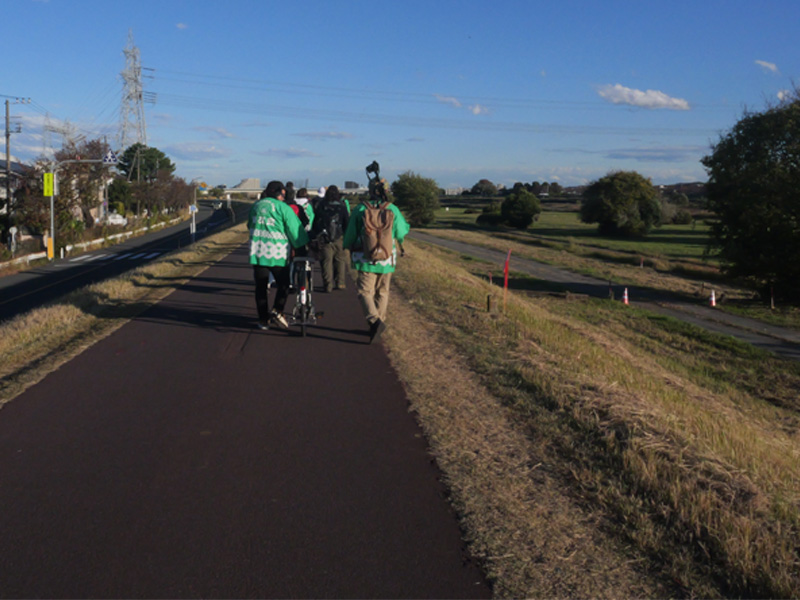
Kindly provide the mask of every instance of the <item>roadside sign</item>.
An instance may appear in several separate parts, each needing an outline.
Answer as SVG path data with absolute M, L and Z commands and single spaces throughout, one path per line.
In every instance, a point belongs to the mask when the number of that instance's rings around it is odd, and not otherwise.
M 54 195 L 54 177 L 53 173 L 44 173 L 43 186 L 43 196 L 50 197 Z
M 117 156 L 115 155 L 113 151 L 109 150 L 103 158 L 102 160 L 103 164 L 112 165 L 116 165 L 118 162 Z

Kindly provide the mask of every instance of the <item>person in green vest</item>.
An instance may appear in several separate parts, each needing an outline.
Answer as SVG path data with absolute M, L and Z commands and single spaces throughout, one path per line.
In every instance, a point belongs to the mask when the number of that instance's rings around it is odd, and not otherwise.
M 249 213 L 248 224 L 250 235 L 249 263 L 253 266 L 255 285 L 255 296 L 258 315 L 258 327 L 265 331 L 271 324 L 288 330 L 288 323 L 283 312 L 289 294 L 290 282 L 290 263 L 293 252 L 304 256 L 307 252 L 308 236 L 299 218 L 284 201 L 286 192 L 284 185 L 279 181 L 271 181 L 261 194 L 261 199 L 253 205 Z M 268 289 L 270 273 L 276 281 L 276 292 L 272 309 L 268 305 Z
M 351 249 L 351 265 L 357 272 L 357 290 L 362 309 L 369 326 L 370 343 L 376 342 L 386 328 L 386 318 L 389 296 L 391 276 L 396 268 L 398 244 L 402 248 L 402 243 L 411 228 L 400 211 L 392 202 L 384 207 L 393 213 L 391 253 L 385 260 L 372 260 L 366 255 L 362 241 L 362 233 L 364 229 L 364 217 L 368 204 L 374 207 L 379 207 L 389 200 L 385 180 L 377 179 L 370 182 L 369 189 L 369 200 L 361 203 L 352 211 L 344 237 L 343 243 L 344 249 Z

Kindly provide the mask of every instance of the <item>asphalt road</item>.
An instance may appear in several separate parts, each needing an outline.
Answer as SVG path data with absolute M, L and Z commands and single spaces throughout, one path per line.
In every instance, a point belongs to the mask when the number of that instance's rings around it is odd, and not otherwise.
M 380 343 L 370 345 L 354 289 L 315 296 L 315 305 L 326 314 L 304 339 L 295 331 L 257 331 L 251 274 L 245 248 L 241 248 L 50 375 L 0 410 L 0 597 L 112 597 L 451 598 L 489 597 L 492 591 L 466 553 L 457 521 L 446 501 L 446 491 L 399 382 Z
M 73 290 L 119 275 L 191 243 L 188 221 L 127 240 L 117 245 L 67 257 L 63 259 L 59 258 L 45 265 L 17 273 L 4 275 L 0 270 L 0 322 L 57 299 Z M 215 211 L 211 209 L 211 200 L 197 202 L 200 209 L 197 218 L 197 240 L 233 223 L 225 209 Z M 233 202 L 237 223 L 246 218 L 250 204 L 243 202 Z
M 789 359 L 800 360 L 800 332 L 767 324 L 749 318 L 732 315 L 676 295 L 670 295 L 658 290 L 628 286 L 629 305 L 649 310 L 688 322 L 714 332 L 729 335 L 755 346 Z M 547 282 L 554 282 L 574 293 L 608 299 L 610 286 L 616 299 L 622 299 L 624 287 L 616 284 L 609 286 L 609 282 L 586 276 L 534 261 L 520 258 L 512 254 L 508 270 L 529 275 Z M 473 256 L 497 265 L 501 275 L 507 253 L 440 238 L 415 229 L 409 234 L 410 238 L 444 247 L 466 255 Z

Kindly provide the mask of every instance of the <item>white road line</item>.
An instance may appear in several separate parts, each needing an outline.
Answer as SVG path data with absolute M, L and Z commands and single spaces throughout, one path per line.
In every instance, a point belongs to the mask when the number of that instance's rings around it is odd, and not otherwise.
M 127 253 L 125 253 L 117 255 L 113 260 L 121 260 L 125 258 L 129 257 L 133 254 L 129 252 Z

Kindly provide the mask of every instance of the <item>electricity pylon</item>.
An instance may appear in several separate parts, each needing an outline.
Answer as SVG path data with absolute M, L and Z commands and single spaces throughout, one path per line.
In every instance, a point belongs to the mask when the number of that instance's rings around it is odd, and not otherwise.
M 147 146 L 146 126 L 143 103 L 144 99 L 142 76 L 142 70 L 139 50 L 134 43 L 132 30 L 129 30 L 128 43 L 124 51 L 126 59 L 126 69 L 120 73 L 123 80 L 123 89 L 120 115 L 119 138 L 119 149 L 122 152 L 135 142 Z

